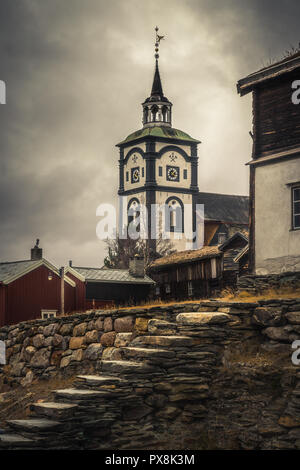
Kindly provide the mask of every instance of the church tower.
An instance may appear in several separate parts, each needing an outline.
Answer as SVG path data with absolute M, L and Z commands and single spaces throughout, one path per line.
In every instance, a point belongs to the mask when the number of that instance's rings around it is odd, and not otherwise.
M 196 231 L 196 205 L 199 192 L 198 188 L 197 171 L 198 163 L 197 146 L 200 142 L 182 131 L 172 127 L 172 104 L 164 94 L 159 71 L 159 44 L 163 37 L 158 35 L 158 28 L 156 28 L 155 59 L 155 67 L 153 83 L 150 96 L 142 104 L 143 111 L 142 118 L 143 127 L 130 135 L 117 145 L 120 151 L 119 168 L 119 196 L 126 196 L 126 208 L 129 222 L 135 209 L 138 213 L 140 204 L 147 208 L 148 215 L 147 224 L 149 239 L 152 249 L 156 250 L 157 241 L 150 239 L 153 220 L 150 215 L 152 206 L 156 204 L 169 208 L 164 214 L 159 214 L 160 219 L 158 223 L 160 234 L 170 239 L 175 250 L 180 251 L 197 247 L 188 234 Z

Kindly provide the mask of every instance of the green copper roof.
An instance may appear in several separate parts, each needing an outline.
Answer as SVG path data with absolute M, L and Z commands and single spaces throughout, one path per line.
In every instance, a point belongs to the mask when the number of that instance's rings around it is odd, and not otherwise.
M 159 126 L 154 127 L 149 127 L 136 131 L 128 136 L 128 137 L 117 145 L 119 145 L 127 143 L 135 140 L 141 138 L 149 136 L 158 137 L 169 139 L 174 139 L 183 140 L 191 142 L 200 142 L 193 138 L 184 132 L 180 130 L 169 127 Z

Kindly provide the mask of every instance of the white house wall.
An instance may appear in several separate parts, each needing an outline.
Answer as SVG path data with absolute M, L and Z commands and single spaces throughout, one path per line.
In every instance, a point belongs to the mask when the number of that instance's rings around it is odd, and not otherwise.
M 289 160 L 256 167 L 255 190 L 255 264 L 256 274 L 268 274 L 292 271 L 300 271 L 300 230 L 291 230 L 291 223 L 292 219 L 291 212 L 292 208 L 291 197 L 291 188 L 288 184 L 295 183 L 300 181 L 300 158 Z

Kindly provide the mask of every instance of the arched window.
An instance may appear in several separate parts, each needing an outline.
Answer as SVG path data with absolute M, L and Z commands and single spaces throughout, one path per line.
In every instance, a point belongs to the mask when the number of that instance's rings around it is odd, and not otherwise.
M 137 198 L 133 198 L 129 201 L 128 206 L 128 212 L 127 210 L 128 216 L 128 229 L 131 224 L 132 229 L 139 233 L 140 231 L 140 223 L 139 219 L 140 215 L 140 203 L 138 199 Z
M 148 106 L 144 107 L 143 114 L 144 112 L 143 117 L 143 121 L 145 125 L 148 121 L 148 107 L 146 107 Z
M 158 108 L 157 105 L 154 105 L 151 107 L 152 121 L 156 122 L 154 121 L 156 121 L 156 117 L 158 112 Z
M 162 112 L 163 122 L 167 122 L 168 121 L 167 116 L 168 109 L 167 106 L 164 105 L 162 108 Z
M 165 228 L 166 232 L 175 232 L 184 233 L 184 209 L 183 204 L 181 200 L 175 196 L 168 198 L 165 204 L 166 206 L 165 211 L 166 217 L 165 224 Z

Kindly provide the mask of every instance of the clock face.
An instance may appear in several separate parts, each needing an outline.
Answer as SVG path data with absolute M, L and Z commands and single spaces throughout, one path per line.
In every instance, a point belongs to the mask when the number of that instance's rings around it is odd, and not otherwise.
M 139 167 L 135 167 L 137 168 L 132 168 L 131 171 L 131 181 L 132 183 L 136 183 L 139 182 L 140 176 L 140 172 Z
M 167 169 L 167 180 L 170 181 L 179 181 L 179 167 L 175 166 L 169 166 L 168 164 Z

